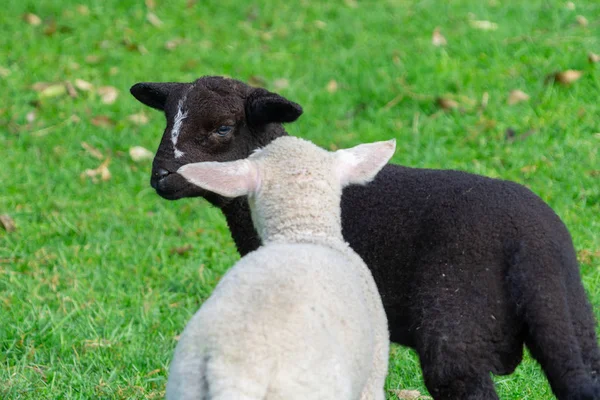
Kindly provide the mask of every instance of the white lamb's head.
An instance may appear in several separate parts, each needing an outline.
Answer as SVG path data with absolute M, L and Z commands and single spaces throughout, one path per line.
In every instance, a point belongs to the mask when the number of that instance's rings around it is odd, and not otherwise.
M 340 205 L 342 188 L 351 184 L 365 184 L 372 180 L 393 155 L 395 148 L 395 140 L 364 144 L 348 149 L 329 152 L 308 141 L 290 136 L 278 138 L 262 149 L 256 151 L 246 159 L 228 162 L 204 162 L 184 165 L 176 172 L 192 183 L 202 188 L 229 198 L 248 196 L 254 224 L 263 242 L 292 239 L 304 236 L 324 236 L 341 238 Z

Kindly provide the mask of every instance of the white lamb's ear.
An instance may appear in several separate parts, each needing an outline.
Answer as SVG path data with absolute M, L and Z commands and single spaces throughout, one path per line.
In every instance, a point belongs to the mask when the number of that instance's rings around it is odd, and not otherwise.
M 232 198 L 247 195 L 256 191 L 259 184 L 258 170 L 255 164 L 246 159 L 229 162 L 204 162 L 188 164 L 179 168 L 177 172 L 192 184 L 225 197 Z
M 341 183 L 343 187 L 351 184 L 365 184 L 372 180 L 394 154 L 396 144 L 395 139 L 390 140 L 359 145 L 349 149 L 338 150 L 334 153 L 336 157 L 336 169 Z

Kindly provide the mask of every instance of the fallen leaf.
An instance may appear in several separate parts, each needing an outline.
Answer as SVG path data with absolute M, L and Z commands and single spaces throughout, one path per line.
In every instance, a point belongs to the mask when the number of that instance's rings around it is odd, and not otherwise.
M 0 216 L 0 223 L 6 231 L 7 232 L 14 232 L 16 229 L 16 225 L 14 221 L 9 215 L 5 214 L 1 215 Z
M 592 251 L 587 249 L 583 249 L 578 252 L 577 257 L 581 263 L 586 264 L 591 264 L 594 258 L 600 258 L 600 250 Z
M 90 177 L 94 183 L 98 183 L 98 175 L 102 181 L 106 181 L 111 178 L 111 174 L 108 168 L 110 162 L 110 158 L 107 158 L 100 166 L 95 169 L 87 169 L 80 175 L 83 180 L 86 177 Z
M 85 142 L 81 142 L 81 146 L 93 157 L 98 159 L 101 160 L 104 158 L 103 154 L 97 149 Z
M 30 124 L 36 119 L 36 115 L 35 111 L 31 111 L 26 114 L 26 121 Z
M 66 90 L 70 97 L 75 98 L 78 96 L 76 89 L 70 81 L 66 81 L 65 84 Z
M 436 102 L 441 108 L 445 110 L 449 110 L 458 108 L 459 104 L 459 103 L 454 100 L 448 98 L 442 97 L 437 97 Z
M 170 40 L 166 42 L 165 43 L 165 47 L 166 49 L 171 51 L 175 49 L 177 47 L 184 42 L 184 39 L 182 38 L 178 38 Z
M 576 6 L 574 3 L 575 2 L 570 1 L 566 3 L 565 6 L 568 10 L 575 10 Z
M 183 255 L 189 252 L 194 247 L 190 244 L 186 244 L 188 245 L 183 245 L 185 246 L 171 248 L 169 252 L 170 254 L 174 254 Z
M 82 15 L 86 16 L 90 14 L 90 10 L 89 10 L 88 6 L 79 4 L 76 8 L 78 13 Z
M 329 93 L 333 93 L 337 91 L 338 89 L 338 83 L 334 80 L 333 79 L 329 81 L 326 87 L 326 89 Z
M 10 69 L 4 67 L 0 67 L 0 76 L 3 77 L 7 77 L 11 73 Z
M 114 125 L 114 121 L 111 120 L 108 116 L 104 115 L 100 115 L 92 117 L 91 122 L 94 126 L 103 127 L 110 127 Z
M 418 390 L 392 390 L 392 392 L 396 395 L 399 400 L 422 400 L 431 399 L 431 397 L 422 395 Z
M 481 106 L 483 109 L 487 108 L 487 106 L 489 102 L 489 94 L 488 92 L 484 92 L 482 96 L 481 105 Z
M 513 105 L 526 101 L 530 99 L 530 96 L 526 93 L 520 90 L 516 89 L 517 90 L 513 90 L 509 93 L 508 100 L 509 101 L 507 101 L 509 105 Z
M 591 63 L 596 63 L 600 62 L 600 55 L 590 52 L 588 54 L 588 61 Z
M 96 90 L 101 97 L 103 103 L 108 104 L 113 104 L 116 100 L 118 96 L 118 90 L 115 88 L 111 86 L 102 86 L 104 87 L 100 87 Z
M 95 55 L 93 54 L 85 57 L 85 61 L 91 64 L 96 64 L 100 62 L 101 61 L 101 57 L 99 55 Z
M 567 86 L 571 84 L 580 79 L 583 74 L 583 71 L 573 70 L 568 70 L 559 72 L 549 75 L 546 79 L 547 82 L 551 80 L 559 83 L 563 85 Z
M 581 26 L 583 27 L 587 27 L 589 23 L 586 17 L 585 17 L 581 15 L 577 15 L 576 18 L 577 23 Z
M 74 84 L 77 89 L 84 91 L 89 91 L 93 90 L 93 84 L 91 84 L 91 83 L 81 79 L 75 79 Z
M 148 123 L 149 119 L 147 115 L 146 115 L 143 111 L 138 113 L 130 115 L 128 119 L 136 125 L 144 125 Z
M 145 375 L 145 377 L 149 377 L 156 374 L 161 372 L 163 370 L 161 369 L 156 369 L 152 371 L 151 371 Z
M 156 4 L 154 0 L 145 0 L 145 3 L 149 10 L 150 9 L 154 9 L 156 6 Z
M 52 98 L 61 96 L 67 93 L 67 89 L 63 83 L 57 83 L 55 84 L 51 84 L 45 87 L 39 91 L 39 97 L 42 98 Z
M 112 346 L 112 342 L 106 339 L 101 338 L 99 339 L 84 340 L 84 347 L 93 348 L 104 347 L 108 347 Z
M 473 28 L 481 30 L 489 30 L 487 31 L 499 29 L 498 28 L 498 24 L 490 21 L 482 20 L 470 20 L 470 24 Z
M 432 44 L 437 47 L 444 46 L 448 43 L 445 37 L 441 34 L 440 29 L 439 27 L 436 27 L 433 32 L 432 35 Z
M 253 75 L 248 78 L 248 83 L 252 86 L 260 87 L 264 87 L 266 83 L 266 81 L 265 79 L 261 77 L 256 75 Z
M 156 27 L 159 27 L 163 25 L 163 22 L 159 19 L 157 15 L 151 12 L 148 12 L 146 18 L 148 22 L 152 25 Z
M 314 23 L 317 28 L 321 30 L 323 30 L 327 27 L 327 23 L 321 20 L 316 20 Z
M 538 168 L 537 165 L 529 165 L 522 167 L 520 170 L 521 172 L 526 173 L 535 172 L 537 169 Z
M 46 36 L 51 36 L 55 34 L 57 32 L 58 28 L 56 21 L 52 19 L 46 25 L 43 31 Z
M 274 86 L 275 90 L 281 90 L 286 88 L 289 87 L 289 80 L 284 78 L 279 78 L 274 81 Z
M 154 158 L 154 153 L 143 147 L 139 146 L 134 146 L 129 149 L 129 152 L 130 156 L 134 162 L 138 162 L 146 160 L 150 160 Z
M 42 22 L 41 18 L 38 16 L 32 13 L 27 13 L 23 15 L 23 20 L 27 23 L 33 26 L 39 26 Z

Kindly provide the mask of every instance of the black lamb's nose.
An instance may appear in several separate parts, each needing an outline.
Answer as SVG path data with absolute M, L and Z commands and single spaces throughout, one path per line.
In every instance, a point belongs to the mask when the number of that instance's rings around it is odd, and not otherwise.
M 162 168 L 159 168 L 155 170 L 154 174 L 156 178 L 160 180 L 170 174 L 170 172 Z

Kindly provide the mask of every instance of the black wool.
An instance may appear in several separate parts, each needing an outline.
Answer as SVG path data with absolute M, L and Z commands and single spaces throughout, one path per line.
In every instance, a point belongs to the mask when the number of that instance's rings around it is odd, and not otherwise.
M 456 171 L 417 169 L 388 164 L 370 185 L 345 188 L 342 200 L 343 236 L 370 268 L 382 297 L 389 323 L 391 341 L 414 348 L 419 355 L 426 385 L 434 399 L 498 399 L 489 373 L 510 374 L 521 361 L 524 343 L 542 367 L 557 398 L 563 400 L 600 399 L 600 356 L 593 314 L 582 284 L 575 252 L 569 232 L 554 211 L 526 187 L 514 183 Z M 253 227 L 246 198 L 229 200 L 196 188 L 174 172 L 183 164 L 205 161 L 228 161 L 247 157 L 251 152 L 286 133 L 281 124 L 294 121 L 302 112 L 300 106 L 274 93 L 250 87 L 239 81 L 216 77 L 203 77 L 193 83 L 141 83 L 132 87 L 132 94 L 144 104 L 166 111 L 167 127 L 153 163 L 152 184 L 160 195 L 169 199 L 202 196 L 223 211 L 240 254 L 244 255 L 261 245 Z M 172 132 L 181 99 L 188 115 L 183 122 L 177 145 L 183 155 L 175 158 Z M 218 133 L 221 126 L 233 126 L 231 132 L 223 137 Z

